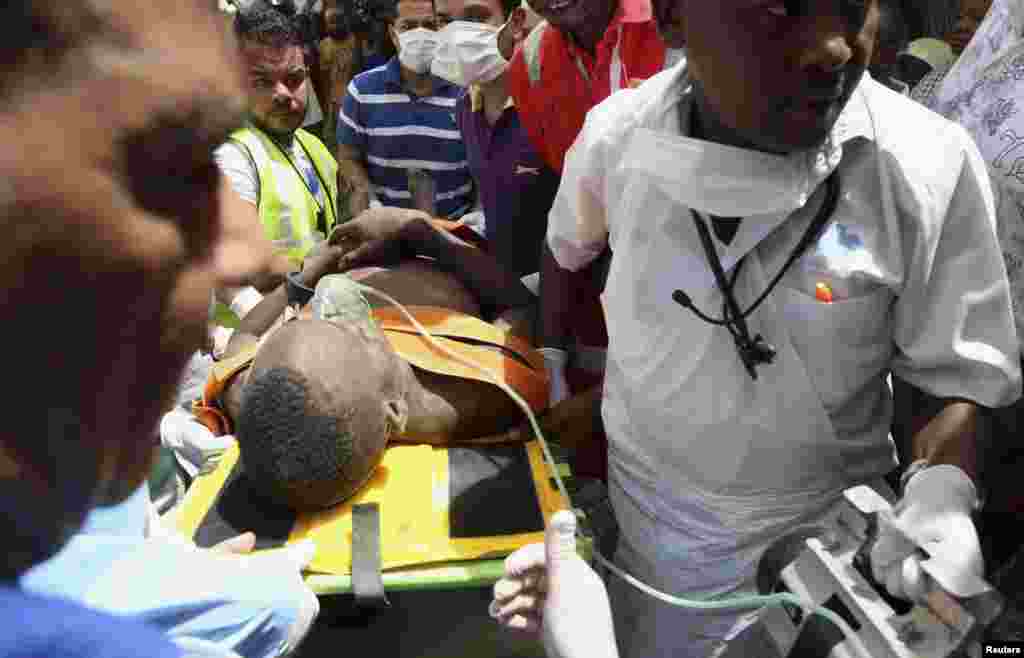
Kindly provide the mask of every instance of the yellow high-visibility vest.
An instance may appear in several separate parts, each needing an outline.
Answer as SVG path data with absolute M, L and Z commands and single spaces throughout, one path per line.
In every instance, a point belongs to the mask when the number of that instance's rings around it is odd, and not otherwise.
M 294 137 L 305 151 L 317 172 L 327 201 L 324 208 L 326 226 L 318 227 L 319 204 L 310 192 L 302 176 L 283 151 L 269 136 L 255 127 L 248 126 L 231 134 L 230 140 L 242 145 L 252 159 L 258 173 L 260 188 L 258 212 L 266 237 L 272 241 L 298 266 L 308 251 L 318 242 L 326 238 L 334 227 L 350 218 L 346 203 L 339 205 L 337 183 L 337 162 L 320 140 L 302 129 L 297 130 Z

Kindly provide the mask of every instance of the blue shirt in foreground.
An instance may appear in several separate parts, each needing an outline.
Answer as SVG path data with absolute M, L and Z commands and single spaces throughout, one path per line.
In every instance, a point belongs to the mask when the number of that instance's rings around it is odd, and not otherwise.
M 8 587 L 0 587 L 0 619 L 4 621 L 0 636 L 0 658 L 136 658 L 143 655 L 149 658 L 179 658 L 183 652 L 159 632 L 140 623 L 91 610 L 64 600 L 33 595 Z
M 365 72 L 355 77 L 350 84 L 340 112 L 337 128 L 338 142 L 354 148 L 363 154 L 367 174 L 381 203 L 388 206 L 413 207 L 408 181 L 408 169 L 415 168 L 428 172 L 434 178 L 436 215 L 452 219 L 458 218 L 473 206 L 473 187 L 464 146 L 454 118 L 456 100 L 464 89 L 433 76 L 434 87 L 431 95 L 420 97 L 410 95 L 403 86 L 399 60 L 395 56 L 385 65 Z

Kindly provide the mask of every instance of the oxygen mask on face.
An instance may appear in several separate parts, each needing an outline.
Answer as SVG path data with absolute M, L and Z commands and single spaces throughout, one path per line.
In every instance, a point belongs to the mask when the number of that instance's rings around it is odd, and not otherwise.
M 361 291 L 361 286 L 344 274 L 334 274 L 321 277 L 310 301 L 313 318 L 321 320 L 348 325 L 358 325 L 376 331 L 378 327 L 372 317 L 370 305 Z

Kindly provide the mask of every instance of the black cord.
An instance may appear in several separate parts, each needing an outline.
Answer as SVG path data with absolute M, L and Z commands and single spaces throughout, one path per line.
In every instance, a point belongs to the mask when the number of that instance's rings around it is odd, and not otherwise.
M 330 189 L 325 183 L 312 156 L 297 136 L 292 136 L 306 155 L 324 193 L 325 204 L 322 206 L 316 197 L 302 173 L 292 159 L 288 151 L 271 136 L 270 140 L 286 159 L 301 181 L 313 200 L 319 212 L 324 214 L 324 225 L 320 226 L 318 221 L 318 227 L 327 237 L 327 221 L 325 207 L 329 210 L 335 223 L 337 223 L 337 214 L 331 198 Z
M 325 204 L 327 205 L 335 224 L 337 224 L 338 220 L 337 212 L 330 194 L 330 188 L 324 180 L 312 156 L 301 140 L 298 141 L 300 147 L 306 154 L 312 168 L 321 185 L 321 188 L 324 192 Z M 323 232 L 327 235 L 326 225 Z
M 713 318 L 700 311 L 682 290 L 677 290 L 672 294 L 673 301 L 690 310 L 702 320 L 716 326 L 725 326 L 732 336 L 740 356 L 752 378 L 757 379 L 755 365 L 762 363 L 771 363 L 775 355 L 775 349 L 766 342 L 760 334 L 751 338 L 746 320 L 768 297 L 792 265 L 820 235 L 825 225 L 837 207 L 840 190 L 838 171 L 833 171 L 826 180 L 826 196 L 815 217 L 782 267 L 763 292 L 745 312 L 740 308 L 733 291 L 746 258 L 741 258 L 728 281 L 706 223 L 693 208 L 691 213 L 705 252 L 706 257 L 718 287 L 723 296 L 723 316 L 721 320 Z

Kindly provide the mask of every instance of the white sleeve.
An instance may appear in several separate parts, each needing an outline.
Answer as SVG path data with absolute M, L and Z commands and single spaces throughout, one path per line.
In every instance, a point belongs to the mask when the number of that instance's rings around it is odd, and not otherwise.
M 483 210 L 473 210 L 463 215 L 460 219 L 464 224 L 482 238 L 486 238 L 486 218 Z
M 994 201 L 985 164 L 975 144 L 959 126 L 953 128 L 963 134 L 959 175 L 942 224 L 919 231 L 916 243 L 903 248 L 908 257 L 903 287 L 893 308 L 893 339 L 898 349 L 892 367 L 894 373 L 929 394 L 942 398 L 964 398 L 989 407 L 1005 406 L 1019 398 L 1021 391 L 1019 352 L 1006 270 L 997 236 Z
M 589 264 L 601 254 L 608 242 L 608 229 L 605 198 L 608 147 L 605 139 L 604 116 L 591 110 L 580 134 L 567 154 L 559 188 L 549 215 L 547 243 L 561 268 L 577 271 Z
M 214 157 L 217 166 L 228 179 L 233 190 L 243 199 L 257 206 L 260 192 L 259 176 L 254 162 L 244 147 L 229 140 L 215 150 Z

